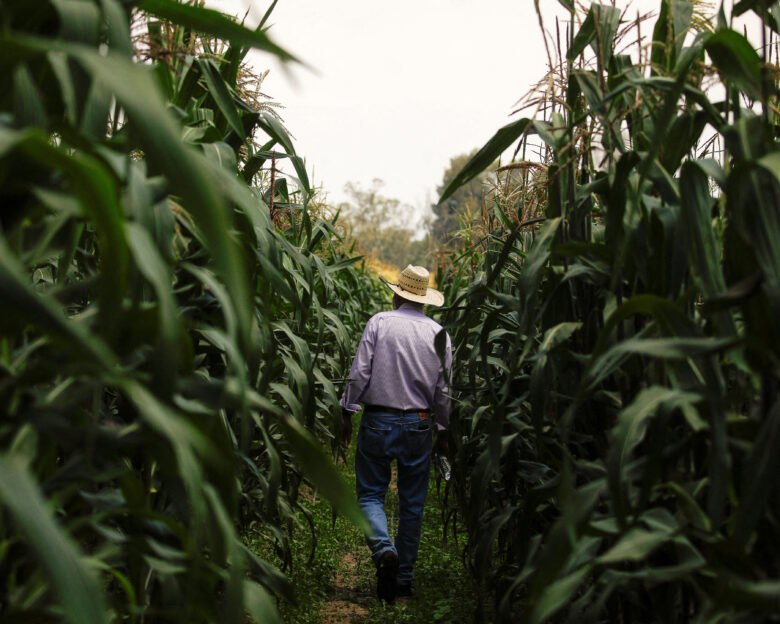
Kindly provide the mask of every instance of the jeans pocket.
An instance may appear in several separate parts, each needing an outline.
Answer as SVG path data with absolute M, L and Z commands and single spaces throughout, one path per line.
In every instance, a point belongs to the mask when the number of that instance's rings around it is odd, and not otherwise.
M 432 439 L 432 429 L 429 423 L 425 422 L 405 429 L 406 445 L 407 454 L 411 457 L 418 457 L 424 454 L 431 449 Z
M 373 424 L 364 424 L 361 426 L 363 438 L 363 450 L 368 456 L 381 457 L 387 455 L 388 443 L 392 429 L 388 426 Z

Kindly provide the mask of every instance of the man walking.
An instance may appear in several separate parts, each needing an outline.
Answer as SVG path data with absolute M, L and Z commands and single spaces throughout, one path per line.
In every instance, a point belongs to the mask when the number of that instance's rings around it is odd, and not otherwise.
M 409 265 L 400 274 L 397 284 L 385 283 L 394 293 L 393 310 L 378 313 L 369 320 L 362 336 L 350 373 L 350 381 L 341 400 L 343 419 L 341 444 L 348 447 L 352 433 L 352 415 L 363 407 L 355 464 L 358 502 L 368 518 L 371 532 L 367 540 L 377 571 L 377 594 L 380 599 L 392 603 L 396 596 L 412 596 L 413 573 L 420 539 L 423 511 L 429 478 L 434 418 L 437 431 L 437 452 L 447 453 L 444 433 L 449 423 L 450 402 L 447 383 L 452 357 L 450 337 L 444 332 L 437 342 L 436 336 L 445 330 L 423 313 L 423 304 L 442 305 L 444 298 L 439 291 L 428 287 L 429 273 L 425 268 Z M 391 460 L 397 460 L 400 515 L 395 543 L 390 538 L 384 505 L 391 474 Z M 436 348 L 437 343 L 443 345 L 444 367 Z

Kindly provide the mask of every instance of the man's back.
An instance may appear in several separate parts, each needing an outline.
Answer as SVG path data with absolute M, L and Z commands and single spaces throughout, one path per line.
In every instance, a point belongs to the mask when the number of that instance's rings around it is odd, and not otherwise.
M 438 424 L 446 426 L 449 415 L 449 406 L 445 396 L 446 381 L 440 358 L 436 351 L 435 342 L 436 335 L 442 330 L 441 326 L 414 306 L 403 304 L 398 309 L 378 313 L 369 320 L 364 331 L 350 375 L 354 379 L 341 405 L 356 412 L 360 403 L 386 406 L 406 410 L 434 410 Z M 447 348 L 445 359 L 450 359 L 450 349 Z
M 376 336 L 372 377 L 364 395 L 366 403 L 386 404 L 379 400 L 380 397 L 393 397 L 392 406 L 402 409 L 431 409 L 434 405 L 434 391 L 443 370 L 434 346 L 435 335 L 442 329 L 437 323 L 419 311 L 403 306 L 398 310 L 379 313 L 372 319 Z

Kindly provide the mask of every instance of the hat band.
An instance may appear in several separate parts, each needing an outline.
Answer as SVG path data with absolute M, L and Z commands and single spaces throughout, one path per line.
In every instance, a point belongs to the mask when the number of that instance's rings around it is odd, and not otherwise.
M 398 282 L 398 287 L 403 290 L 419 296 L 424 296 L 427 292 L 427 286 L 423 287 L 422 288 L 408 283 L 409 282 L 400 278 Z

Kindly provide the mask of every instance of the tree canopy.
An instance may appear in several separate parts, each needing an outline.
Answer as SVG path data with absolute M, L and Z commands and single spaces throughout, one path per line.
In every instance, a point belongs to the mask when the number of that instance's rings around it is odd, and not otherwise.
M 347 202 L 343 202 L 338 206 L 344 216 L 348 236 L 354 239 L 360 252 L 393 267 L 403 268 L 407 263 L 426 265 L 430 262 L 430 246 L 428 233 L 421 237 L 420 233 L 425 231 L 425 225 L 422 219 L 415 214 L 415 209 L 397 199 L 387 197 L 380 192 L 385 182 L 376 177 L 368 189 L 357 183 L 347 183 L 345 190 L 350 198 Z M 415 229 L 415 223 L 419 223 L 419 227 Z
M 447 199 L 443 202 L 431 206 L 434 216 L 431 227 L 431 235 L 438 247 L 447 247 L 452 245 L 454 234 L 461 229 L 463 221 L 467 221 L 481 208 L 490 172 L 486 171 L 477 176 L 467 183 L 460 187 Z M 475 154 L 477 150 L 471 152 L 460 154 L 451 158 L 448 166 L 444 171 L 441 184 L 437 188 L 437 194 L 440 196 L 444 190 Z

